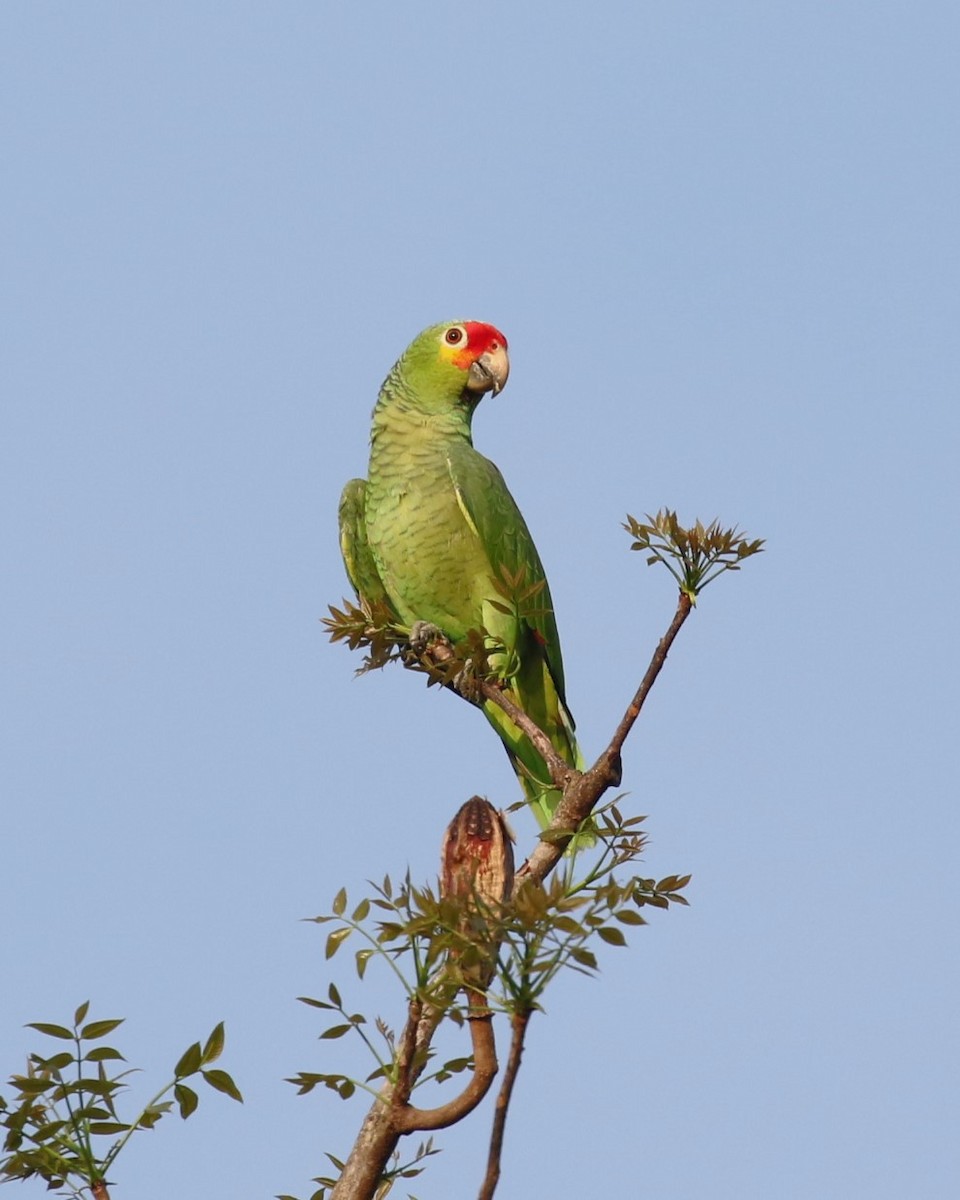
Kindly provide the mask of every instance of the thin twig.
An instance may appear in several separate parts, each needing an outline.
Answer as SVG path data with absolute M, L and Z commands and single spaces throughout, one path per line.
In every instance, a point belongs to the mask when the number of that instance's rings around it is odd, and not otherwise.
M 562 788 L 572 773 L 576 773 L 572 767 L 560 757 L 546 733 L 514 702 L 506 691 L 490 680 L 482 680 L 479 685 L 481 694 L 488 700 L 499 707 L 526 736 L 544 761 L 550 772 L 551 780 L 557 787 Z
M 590 769 L 582 773 L 571 773 L 563 789 L 563 796 L 554 814 L 549 829 L 573 830 L 584 821 L 608 789 L 619 784 L 621 774 L 620 752 L 666 660 L 668 652 L 692 608 L 690 596 L 680 592 L 676 611 L 670 625 L 653 653 L 650 663 L 611 740 Z M 527 879 L 542 882 L 562 857 L 567 841 L 547 841 L 541 839 L 527 860 L 515 874 L 514 894 Z
M 677 608 L 670 626 L 658 645 L 638 689 L 602 757 L 609 759 L 619 756 L 621 749 L 635 722 L 656 679 L 666 660 L 667 655 L 680 629 L 692 610 L 692 599 L 686 592 L 680 592 Z
M 486 1173 L 477 1200 L 492 1200 L 501 1172 L 501 1157 L 506 1120 L 513 1088 L 520 1066 L 524 1045 L 525 1032 L 530 1018 L 530 1010 L 513 1013 L 511 1046 L 503 1080 L 497 1097 L 492 1128 Z
M 572 769 L 560 756 L 547 735 L 509 695 L 498 683 L 488 679 L 476 680 L 477 689 L 484 699 L 499 707 L 526 736 L 543 759 L 550 772 L 551 780 L 557 787 L 562 788 Z M 429 645 L 429 657 L 436 663 L 451 662 L 455 657 L 454 649 L 446 639 L 438 637 Z M 465 694 L 454 684 L 455 690 Z

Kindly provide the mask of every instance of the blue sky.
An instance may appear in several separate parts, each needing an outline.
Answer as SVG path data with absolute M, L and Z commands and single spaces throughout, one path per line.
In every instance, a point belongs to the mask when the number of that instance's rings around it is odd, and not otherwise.
M 473 792 L 510 804 L 516 786 L 493 737 L 475 711 L 398 670 L 355 680 L 350 654 L 327 643 L 318 620 L 345 592 L 334 515 L 343 480 L 364 471 L 370 409 L 385 371 L 423 325 L 465 315 L 495 322 L 511 341 L 511 383 L 479 409 L 475 442 L 500 465 L 535 535 L 550 578 L 564 645 L 569 697 L 588 756 L 604 745 L 674 608 L 670 580 L 629 553 L 621 519 L 669 505 L 684 517 L 721 518 L 768 540 L 768 552 L 708 590 L 680 638 L 625 755 L 626 810 L 649 814 L 645 873 L 693 872 L 689 909 L 657 915 L 625 951 L 606 950 L 599 980 L 561 980 L 531 1030 L 497 1196 L 669 1194 L 678 1198 L 943 1197 L 956 1185 L 958 1056 L 955 850 L 957 401 L 960 17 L 951 3 L 806 3 L 437 5 L 9 3 L 0 10 L 0 119 L 4 127 L 2 326 L 0 782 L 5 896 L 0 1072 L 15 1071 L 35 1039 L 24 1022 L 65 1019 L 88 996 L 95 1016 L 127 1016 L 119 1043 L 145 1072 L 133 1089 L 143 1100 L 188 1043 L 227 1020 L 226 1065 L 248 1096 L 243 1108 L 211 1093 L 186 1126 L 175 1119 L 133 1144 L 117 1168 L 118 1195 L 230 1197 L 309 1193 L 309 1178 L 347 1150 L 364 1105 L 296 1095 L 283 1078 L 300 1070 L 367 1070 L 345 1043 L 318 1043 L 318 1019 L 293 998 L 326 991 L 322 931 L 300 921 L 387 872 L 433 878 L 443 825 Z M 444 1152 L 410 1188 L 421 1200 L 476 1193 L 489 1112 L 440 1137 Z M 403 1006 L 383 977 L 355 987 L 345 963 L 335 971 L 351 1006 L 399 1022 Z M 516 815 L 521 850 L 534 836 L 532 819 Z

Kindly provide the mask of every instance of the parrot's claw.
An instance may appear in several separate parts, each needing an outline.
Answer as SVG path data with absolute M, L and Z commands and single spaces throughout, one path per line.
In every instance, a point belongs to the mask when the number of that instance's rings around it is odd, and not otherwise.
M 414 666 L 426 660 L 436 666 L 442 666 L 455 656 L 448 638 L 436 625 L 425 621 L 417 621 L 411 627 L 403 657 L 405 664 Z M 472 703 L 482 705 L 483 701 L 471 663 L 467 661 L 455 675 L 445 681 L 444 686 L 451 688 Z
M 482 693 L 479 687 L 477 678 L 472 669 L 472 665 L 469 661 L 463 669 L 456 674 L 451 682 L 451 686 L 465 699 L 472 704 L 482 706 L 484 701 Z
M 419 655 L 425 653 L 436 641 L 445 642 L 446 640 L 439 628 L 430 622 L 422 621 L 416 621 L 411 627 L 408 645 L 413 652 Z

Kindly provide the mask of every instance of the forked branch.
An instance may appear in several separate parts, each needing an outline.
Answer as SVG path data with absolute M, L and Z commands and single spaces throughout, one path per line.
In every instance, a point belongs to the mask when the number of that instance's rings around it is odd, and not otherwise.
M 475 703 L 482 699 L 499 707 L 531 742 L 549 770 L 552 783 L 563 794 L 550 825 L 520 870 L 498 875 L 506 893 L 516 900 L 525 884 L 541 884 L 554 869 L 579 826 L 588 819 L 606 792 L 621 782 L 621 751 L 702 588 L 726 570 L 738 570 L 743 559 L 762 551 L 762 540 L 750 542 L 735 528 L 724 529 L 716 522 L 683 528 L 672 511 L 663 510 L 643 524 L 630 517 L 626 528 L 635 539 L 631 548 L 648 552 L 648 562 L 664 564 L 680 585 L 677 609 L 609 742 L 590 768 L 582 772 L 572 769 L 555 750 L 547 734 L 514 701 L 488 665 L 488 638 L 477 630 L 455 646 L 438 633 L 426 645 L 411 649 L 409 636 L 384 610 L 348 604 L 326 620 L 331 638 L 368 651 L 363 671 L 398 660 Z M 473 1072 L 467 1085 L 455 1100 L 430 1110 L 409 1105 L 411 1091 L 423 1069 L 432 1038 L 444 1014 L 440 1007 L 412 1004 L 397 1052 L 395 1082 L 385 1084 L 367 1115 L 350 1156 L 332 1193 L 331 1200 L 371 1200 L 384 1177 L 385 1167 L 402 1134 L 446 1127 L 469 1113 L 488 1092 L 497 1069 L 491 1017 L 483 1002 L 487 979 L 477 975 L 473 984 L 466 983 L 470 998 L 468 1018 L 473 1049 Z M 498 1182 L 505 1125 L 532 1008 L 520 1006 L 513 1010 L 511 1047 L 495 1110 L 487 1167 L 479 1200 L 491 1200 Z M 647 902 L 665 906 L 683 886 L 688 877 L 669 877 Z M 523 584 L 504 575 L 506 584 Z M 472 801 L 457 816 L 462 819 Z

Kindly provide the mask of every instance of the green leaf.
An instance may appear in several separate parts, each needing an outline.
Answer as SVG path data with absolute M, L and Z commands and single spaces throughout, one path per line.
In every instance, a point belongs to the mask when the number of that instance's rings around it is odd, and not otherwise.
M 185 1120 L 195 1111 L 199 1103 L 199 1099 L 196 1093 L 190 1088 L 182 1084 L 175 1084 L 174 1094 L 179 1107 L 181 1117 Z
M 80 1026 L 85 1019 L 89 1008 L 89 1001 L 86 1001 L 75 1010 L 74 1021 L 75 1026 Z
M 331 932 L 326 941 L 325 958 L 329 960 L 334 955 L 341 944 L 351 933 L 352 929 L 348 927 L 342 927 Z
M 11 1083 L 19 1092 L 24 1097 L 41 1095 L 58 1087 L 58 1082 L 53 1079 L 42 1079 L 33 1077 L 15 1076 L 11 1077 Z
M 140 1116 L 137 1121 L 137 1128 L 152 1129 L 162 1117 L 168 1113 L 172 1107 L 172 1102 L 167 1101 L 163 1102 L 158 1102 L 147 1107 Z
M 174 1074 L 177 1079 L 185 1078 L 194 1074 L 199 1070 L 202 1060 L 202 1054 L 199 1042 L 194 1042 L 183 1054 L 174 1069 Z
M 337 1006 L 309 997 L 301 996 L 297 997 L 298 1001 L 312 1007 L 325 1010 L 329 1010 Z
M 42 1068 L 46 1071 L 55 1072 L 59 1072 L 74 1062 L 74 1055 L 70 1052 L 65 1051 L 42 1060 Z
M 124 1018 L 103 1020 L 89 1023 L 81 1030 L 80 1034 L 81 1040 L 95 1040 L 111 1032 L 124 1022 Z
M 67 1125 L 67 1121 L 63 1120 L 54 1120 L 45 1123 L 33 1129 L 31 1133 L 31 1140 L 35 1143 L 49 1141 L 53 1135 L 57 1133 Z
M 74 1040 L 74 1034 L 71 1030 L 59 1025 L 42 1022 L 30 1022 L 25 1027 L 33 1028 L 45 1035 L 66 1040 Z
M 363 980 L 368 962 L 375 952 L 372 948 L 365 948 L 356 952 L 356 966 L 358 977 Z
M 347 894 L 346 889 L 342 887 L 335 896 L 332 906 L 333 913 L 337 916 L 342 916 L 345 910 L 347 901 Z
M 614 915 L 617 920 L 624 924 L 634 926 L 639 926 L 647 923 L 640 914 L 631 909 L 624 909 L 617 911 Z
M 353 1024 L 347 1023 L 338 1025 L 332 1026 L 319 1035 L 321 1040 L 328 1039 L 334 1039 L 342 1037 L 353 1028 Z
M 342 1009 L 342 1003 L 340 994 L 335 984 L 331 982 L 328 989 L 328 996 L 335 1009 Z
M 443 1066 L 443 1070 L 449 1074 L 454 1074 L 459 1073 L 467 1069 L 473 1061 L 471 1056 L 466 1056 L 447 1060 Z
M 239 1102 L 243 1103 L 243 1097 L 232 1078 L 228 1073 L 220 1069 L 201 1070 L 202 1076 L 207 1083 L 216 1090 L 229 1096 Z
M 97 1104 L 88 1104 L 74 1111 L 73 1116 L 73 1121 L 75 1124 L 89 1121 L 105 1121 L 111 1119 L 114 1115 L 108 1110 Z
M 370 903 L 369 899 L 365 898 L 356 907 L 352 915 L 352 920 L 357 923 L 363 922 L 366 918 L 370 909 Z
M 220 1021 L 215 1027 L 207 1039 L 202 1052 L 202 1062 L 206 1064 L 218 1060 L 223 1050 L 225 1042 L 225 1035 L 224 1022 Z
M 626 939 L 622 931 L 615 927 L 609 926 L 605 926 L 598 929 L 597 931 L 601 939 L 608 944 L 616 946 L 626 946 Z
M 108 1097 L 125 1085 L 116 1080 L 84 1078 L 77 1081 L 76 1089 L 94 1095 Z
M 110 1060 L 119 1060 L 126 1061 L 121 1053 L 115 1049 L 107 1046 L 92 1048 L 84 1057 L 84 1061 L 94 1062 L 98 1062 Z
M 125 1132 L 131 1128 L 130 1125 L 119 1122 L 100 1121 L 89 1124 L 89 1133 L 96 1135 L 114 1135 L 120 1133 Z

